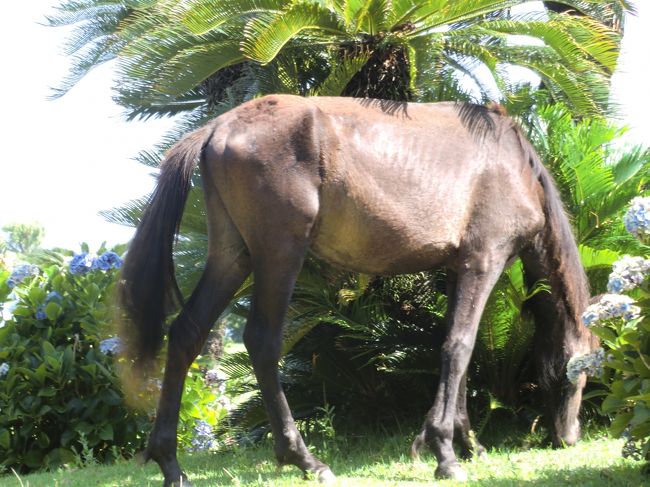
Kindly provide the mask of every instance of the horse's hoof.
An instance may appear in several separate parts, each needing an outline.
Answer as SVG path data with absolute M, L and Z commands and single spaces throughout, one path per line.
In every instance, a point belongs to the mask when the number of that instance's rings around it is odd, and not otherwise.
M 328 485 L 332 484 L 336 481 L 336 477 L 329 468 L 327 468 L 318 472 L 318 476 L 317 476 L 319 483 Z
M 180 480 L 169 483 L 165 483 L 164 482 L 163 487 L 193 487 L 192 483 L 187 480 L 180 479 Z
M 180 479 L 173 481 L 169 481 L 165 480 L 163 484 L 163 487 L 193 487 L 192 483 L 183 475 Z
M 435 477 L 439 479 L 449 479 L 460 482 L 464 482 L 468 480 L 467 474 L 461 466 L 457 463 L 453 463 L 448 465 L 442 466 L 438 466 L 435 472 Z

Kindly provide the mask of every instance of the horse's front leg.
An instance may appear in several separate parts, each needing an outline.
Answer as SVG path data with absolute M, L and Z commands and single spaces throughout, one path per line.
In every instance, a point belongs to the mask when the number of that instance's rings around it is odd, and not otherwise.
M 244 331 L 244 342 L 249 353 L 268 416 L 274 439 L 275 455 L 280 465 L 292 464 L 298 467 L 306 474 L 313 474 L 322 482 L 328 482 L 334 479 L 329 467 L 317 459 L 310 453 L 297 429 L 280 382 L 278 367 L 282 346 L 282 325 L 296 277 L 302 263 L 303 250 L 294 253 L 290 252 L 283 255 L 272 255 L 273 251 L 265 252 L 265 258 L 254 265 L 254 289 L 250 315 Z
M 470 459 L 474 457 L 482 457 L 486 455 L 486 450 L 484 446 L 480 444 L 472 431 L 467 408 L 467 374 L 465 373 L 460 381 L 456 405 L 456 414 L 454 420 L 454 439 L 460 449 L 461 458 L 466 459 Z M 447 307 L 445 318 L 448 330 L 451 327 L 455 309 L 456 301 L 457 275 L 453 270 L 447 268 Z M 425 436 L 424 431 L 417 436 L 412 445 L 411 455 L 414 459 L 418 457 L 420 452 L 426 445 Z
M 487 452 L 484 446 L 479 442 L 471 428 L 469 417 L 467 410 L 467 393 L 466 374 L 464 374 L 460 382 L 456 406 L 456 413 L 454 421 L 455 426 L 454 431 L 454 437 L 460 449 L 460 454 L 462 459 L 480 458 L 486 456 Z
M 422 442 L 431 447 L 439 463 L 435 473 L 438 478 L 451 478 L 462 481 L 466 479 L 466 474 L 458 462 L 453 447 L 453 438 L 457 414 L 459 392 L 473 349 L 479 322 L 486 302 L 492 289 L 503 269 L 507 256 L 500 249 L 493 252 L 484 250 L 480 252 L 464 252 L 459 267 L 456 288 L 453 301 L 453 313 L 451 317 L 448 335 L 442 348 L 442 360 L 440 380 L 434 404 L 427 414 L 422 431 L 416 438 L 411 450 L 416 452 Z

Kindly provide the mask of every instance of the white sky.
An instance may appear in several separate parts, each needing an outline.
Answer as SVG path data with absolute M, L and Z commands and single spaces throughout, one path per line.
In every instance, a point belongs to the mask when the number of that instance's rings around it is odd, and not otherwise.
M 99 210 L 112 208 L 151 191 L 153 182 L 149 169 L 132 160 L 140 150 L 150 148 L 171 125 L 171 120 L 150 120 L 146 122 L 124 122 L 121 109 L 111 101 L 112 72 L 107 66 L 95 70 L 64 97 L 55 101 L 46 100 L 51 86 L 56 86 L 66 73 L 68 60 L 59 53 L 68 30 L 37 25 L 58 0 L 29 0 L 24 2 L 5 2 L 0 20 L 0 41 L 3 67 L 0 82 L 2 125 L 0 132 L 0 226 L 13 222 L 40 222 L 46 228 L 45 247 L 59 246 L 77 250 L 84 240 L 95 250 L 104 239 L 111 245 L 127 241 L 133 233 L 131 229 L 107 223 L 96 214 Z M 634 143 L 648 143 L 650 99 L 647 95 L 650 71 L 650 6 L 648 0 L 637 0 L 638 17 L 628 19 L 619 71 L 614 78 L 614 96 L 621 105 L 621 120 L 632 128 L 627 137 Z

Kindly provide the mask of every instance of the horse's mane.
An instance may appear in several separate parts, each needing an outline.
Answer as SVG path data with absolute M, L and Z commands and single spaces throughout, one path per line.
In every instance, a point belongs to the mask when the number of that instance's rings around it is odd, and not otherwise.
M 530 306 L 536 317 L 536 321 L 545 331 L 538 330 L 538 335 L 552 341 L 570 338 L 581 343 L 592 336 L 582 324 L 581 315 L 588 303 L 589 295 L 588 279 L 583 268 L 570 221 L 553 178 L 519 125 L 507 113 L 504 107 L 493 102 L 486 106 L 459 102 L 458 109 L 460 120 L 470 133 L 479 140 L 491 137 L 498 141 L 509 133 L 514 135 L 521 149 L 524 161 L 528 164 L 543 190 L 542 206 L 547 224 L 532 244 L 529 254 L 534 257 L 527 260 L 525 267 L 528 285 L 543 277 L 549 280 L 553 295 L 537 296 L 531 300 Z M 560 353 L 544 365 L 544 370 L 540 371 L 542 380 L 549 384 L 555 383 L 564 367 L 565 357 Z M 546 348 L 561 351 L 563 346 Z
M 498 138 L 503 131 L 502 128 L 509 128 L 509 125 L 514 123 L 510 117 L 508 117 L 506 108 L 501 104 L 494 102 L 490 102 L 485 105 L 481 105 L 472 103 L 460 102 L 456 104 L 460 120 L 463 125 L 470 133 L 473 136 L 479 140 L 483 140 L 487 135 L 494 134 Z M 497 133 L 498 128 L 501 132 Z

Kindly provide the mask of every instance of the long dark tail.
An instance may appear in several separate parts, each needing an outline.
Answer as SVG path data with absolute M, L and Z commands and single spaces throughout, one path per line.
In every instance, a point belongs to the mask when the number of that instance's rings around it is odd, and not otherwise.
M 125 340 L 127 356 L 134 360 L 137 368 L 146 369 L 154 360 L 162 345 L 163 335 L 163 323 L 166 316 L 182 299 L 176 280 L 172 253 L 174 242 L 180 226 L 184 208 L 191 185 L 193 170 L 213 129 L 209 124 L 185 136 L 170 149 L 161 165 L 157 183 L 132 240 L 125 258 L 117 291 L 120 312 L 121 334 Z
M 588 280 L 581 263 L 578 247 L 558 191 L 552 178 L 529 141 L 517 128 L 518 137 L 531 166 L 543 189 L 544 196 L 543 207 L 545 218 L 545 227 L 530 246 L 521 253 L 527 283 L 529 287 L 541 279 L 548 279 L 551 289 L 551 293 L 541 292 L 536 294 L 527 304 L 534 316 L 536 324 L 535 343 L 540 384 L 546 388 L 554 387 L 564 379 L 566 362 L 574 353 L 586 353 L 593 345 L 592 334 L 582 325 L 581 315 L 588 304 L 589 296 Z

